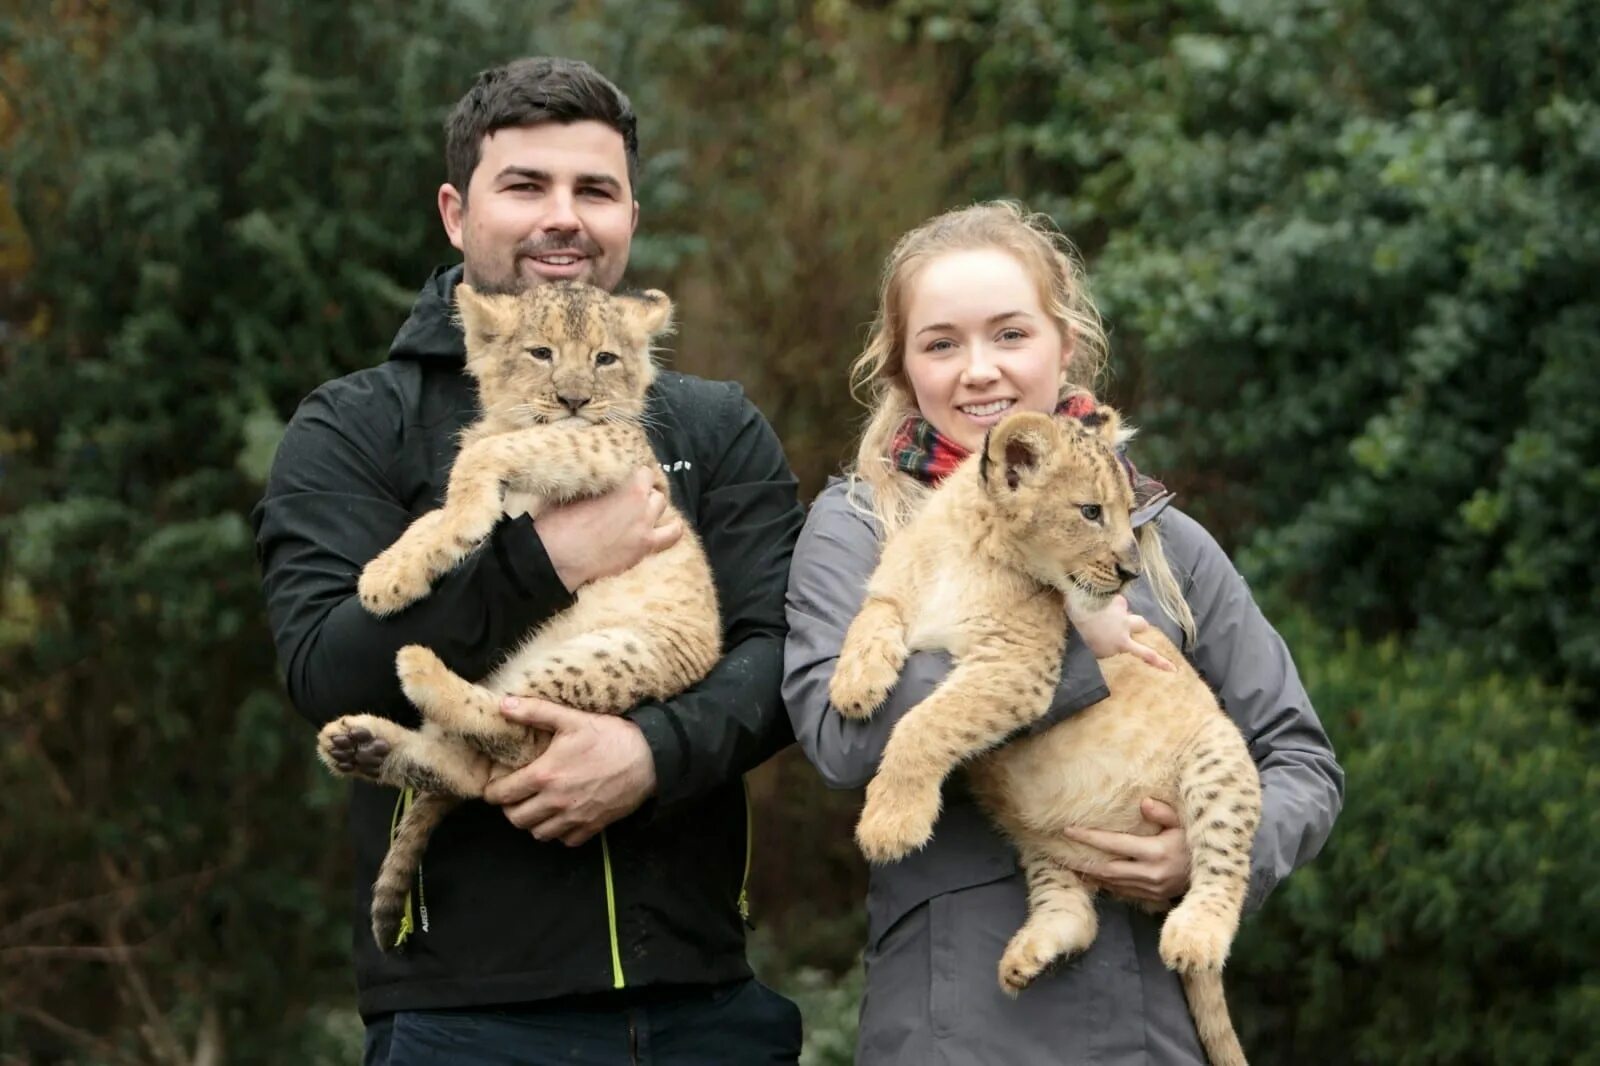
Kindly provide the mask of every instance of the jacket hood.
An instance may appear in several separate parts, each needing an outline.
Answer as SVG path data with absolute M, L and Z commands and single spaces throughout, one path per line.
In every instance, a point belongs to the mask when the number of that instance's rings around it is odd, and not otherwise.
M 413 360 L 461 365 L 465 360 L 464 337 L 454 318 L 454 288 L 461 279 L 463 267 L 459 265 L 438 267 L 424 284 L 408 318 L 394 338 L 389 354 L 390 360 Z

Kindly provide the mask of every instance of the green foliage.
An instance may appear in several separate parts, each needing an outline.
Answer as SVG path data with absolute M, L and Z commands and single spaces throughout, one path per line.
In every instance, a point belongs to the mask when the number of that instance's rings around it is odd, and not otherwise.
M 1600 75 L 1580 43 L 1600 36 L 1600 9 L 1585 2 L 1486 5 L 1194 2 L 1152 9 L 1122 5 L 989 4 L 986 0 L 906 0 L 897 6 L 904 35 L 948 42 L 947 55 L 967 71 L 967 131 L 988 185 L 1051 210 L 1096 253 L 1095 280 L 1115 336 L 1123 395 L 1145 428 L 1148 456 L 1215 531 L 1242 547 L 1251 574 L 1316 606 L 1323 620 L 1376 632 L 1419 629 L 1438 647 L 1469 641 L 1495 666 L 1578 681 L 1591 704 L 1600 678 L 1600 561 L 1600 423 L 1587 409 L 1600 353 L 1600 302 L 1592 283 L 1600 261 Z
M 1600 353 L 1600 72 L 1585 50 L 1600 34 L 1600 8 L 1583 0 L 1474 5 L 1338 0 L 1188 0 L 1166 5 L 975 0 L 606 0 L 523 6 L 444 0 L 408 4 L 112 2 L 0 14 L 0 818 L 0 1062 L 169 1062 L 349 1062 L 359 1041 L 349 990 L 342 790 L 319 771 L 278 689 L 245 519 L 293 405 L 319 381 L 378 360 L 428 268 L 452 256 L 433 218 L 443 115 L 478 68 L 544 50 L 587 57 L 629 89 L 643 117 L 643 210 L 631 279 L 671 290 L 681 307 L 678 367 L 743 380 L 772 418 L 809 493 L 849 454 L 855 414 L 845 387 L 888 247 L 910 225 L 951 204 L 1007 193 L 1053 213 L 1090 254 L 1117 355 L 1114 394 L 1145 428 L 1141 455 L 1242 558 L 1260 594 L 1371 638 L 1340 644 L 1301 624 L 1290 637 L 1349 771 L 1349 806 L 1323 858 L 1288 882 L 1247 932 L 1231 974 L 1237 1013 L 1262 1061 L 1573 1062 L 1598 1044 L 1594 729 L 1564 708 L 1591 714 L 1600 677 L 1600 421 L 1589 407 Z M 754 783 L 765 834 L 753 876 L 762 972 L 806 1007 L 809 1063 L 848 1062 L 859 990 L 863 869 L 848 836 L 856 796 L 830 796 L 792 754 Z
M 1230 999 L 1247 1045 L 1259 1061 L 1419 1064 L 1445 1062 L 1576 1063 L 1600 1045 L 1600 960 L 1600 853 L 1600 740 L 1572 714 L 1562 693 L 1497 676 L 1484 680 L 1464 653 L 1414 655 L 1393 639 L 1371 647 L 1350 636 L 1341 643 L 1302 622 L 1286 630 L 1347 773 L 1347 802 L 1334 835 L 1318 860 L 1285 883 L 1257 919 L 1246 923 L 1229 972 Z
M 429 208 L 442 171 L 440 122 L 474 71 L 515 53 L 561 46 L 540 15 L 439 0 L 406 6 L 260 3 L 66 5 L 0 18 L 2 117 L 6 263 L 27 271 L 4 279 L 0 476 L 0 817 L 9 828 L 0 844 L 0 1044 L 41 1060 L 186 1062 L 222 1042 L 229 1063 L 350 1061 L 349 1010 L 330 1016 L 324 1003 L 348 1003 L 348 870 L 340 788 L 321 771 L 279 691 L 246 521 L 286 417 L 319 381 L 378 360 L 428 269 L 450 254 Z

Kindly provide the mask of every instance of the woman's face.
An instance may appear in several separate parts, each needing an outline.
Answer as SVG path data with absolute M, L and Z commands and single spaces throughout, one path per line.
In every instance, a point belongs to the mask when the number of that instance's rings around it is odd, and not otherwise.
M 907 295 L 905 373 L 921 414 L 942 434 L 972 452 L 980 447 L 988 430 L 1012 410 L 1054 411 L 1070 353 L 1054 320 L 1041 308 L 1038 287 L 1018 259 L 998 249 L 980 249 L 947 253 L 928 262 L 912 279 Z

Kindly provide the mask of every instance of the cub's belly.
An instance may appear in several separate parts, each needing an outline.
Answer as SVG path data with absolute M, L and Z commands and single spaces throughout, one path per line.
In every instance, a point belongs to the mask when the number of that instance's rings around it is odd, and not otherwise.
M 1148 796 L 1176 806 L 1178 756 L 1194 734 L 1194 723 L 1184 720 L 1155 722 L 1112 699 L 1093 706 L 1040 735 L 1016 740 L 980 760 L 973 768 L 973 780 L 981 798 L 1004 811 L 1033 831 L 1053 833 L 1068 825 L 1124 832 L 1152 833 L 1155 829 L 1141 818 L 1140 802 Z

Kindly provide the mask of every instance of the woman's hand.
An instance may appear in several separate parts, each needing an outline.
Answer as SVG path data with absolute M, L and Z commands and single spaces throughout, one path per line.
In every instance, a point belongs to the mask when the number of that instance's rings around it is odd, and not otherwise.
M 1167 804 L 1147 797 L 1141 804 L 1141 813 L 1145 820 L 1162 828 L 1157 835 L 1147 836 L 1073 827 L 1064 830 L 1069 838 L 1119 857 L 1075 866 L 1077 872 L 1093 877 L 1119 895 L 1164 904 L 1185 893 L 1189 885 L 1191 859 L 1186 837 L 1177 812 Z
M 1170 672 L 1176 668 L 1163 655 L 1135 639 L 1133 635 L 1149 628 L 1149 622 L 1141 616 L 1130 612 L 1126 598 L 1121 594 L 1114 596 L 1106 607 L 1088 614 L 1080 614 L 1075 611 L 1069 598 L 1068 605 L 1069 620 L 1096 658 L 1106 658 L 1125 653 L 1134 655 L 1150 666 Z

